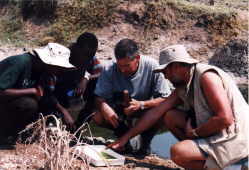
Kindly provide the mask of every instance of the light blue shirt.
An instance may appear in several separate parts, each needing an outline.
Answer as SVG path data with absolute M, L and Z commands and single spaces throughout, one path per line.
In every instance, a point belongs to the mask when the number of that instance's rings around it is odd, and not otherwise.
M 141 56 L 140 59 L 139 66 L 137 71 L 134 75 L 127 77 L 122 74 L 119 70 L 116 63 L 112 62 L 104 66 L 103 71 L 98 80 L 95 90 L 95 94 L 100 97 L 106 99 L 109 104 L 113 102 L 113 94 L 117 92 L 121 92 L 125 90 L 128 90 L 131 97 L 139 101 L 143 101 L 159 97 L 166 97 L 170 95 L 171 91 L 171 85 L 169 81 L 165 79 L 162 73 L 154 73 L 153 70 L 159 65 L 156 60 L 149 57 Z

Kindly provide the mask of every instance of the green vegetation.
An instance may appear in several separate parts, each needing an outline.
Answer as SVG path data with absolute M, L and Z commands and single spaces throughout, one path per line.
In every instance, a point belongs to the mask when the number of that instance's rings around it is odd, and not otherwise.
M 16 22 L 12 22 L 11 19 L 1 19 L 1 22 L 0 29 L 5 31 L 1 31 L 0 36 L 3 37 L 2 41 L 17 42 L 19 42 L 17 41 L 23 38 L 22 26 L 22 24 L 21 20 L 16 20 Z
M 56 10 L 58 3 L 58 1 L 56 0 L 22 0 L 20 3 L 21 11 L 22 15 L 25 20 L 29 18 L 34 16 L 39 18 L 46 19 L 52 19 L 55 15 Z
M 0 38 L 1 36 L 0 42 L 13 43 L 17 45 L 24 41 L 24 35 L 23 22 L 21 17 L 17 15 L 18 14 L 15 10 L 17 9 L 13 8 L 15 9 L 12 9 L 16 15 L 5 16 L 0 18 L 0 23 L 1 21 L 0 28 Z
M 154 26 L 159 26 L 164 29 L 167 28 L 176 28 L 180 26 L 188 20 L 196 20 L 196 26 L 203 27 L 207 29 L 207 31 L 214 33 L 231 36 L 233 33 L 234 29 L 240 27 L 240 23 L 237 20 L 237 14 L 235 10 L 231 8 L 227 8 L 219 6 L 218 7 L 214 6 L 209 6 L 202 4 L 195 3 L 191 3 L 187 1 L 179 0 L 169 0 L 153 1 L 154 0 L 146 2 L 147 12 L 150 19 L 145 20 L 144 24 L 151 28 Z
M 54 37 L 57 42 L 65 43 L 69 41 L 74 37 L 87 30 L 92 30 L 100 28 L 113 22 L 114 18 L 113 17 L 115 7 L 119 4 L 117 0 L 93 0 L 95 1 L 87 0 L 75 0 L 73 4 L 66 4 L 68 3 L 63 4 L 57 8 L 56 13 L 57 17 L 51 26 L 47 33 L 50 36 Z
M 126 18 L 129 14 L 134 21 L 129 22 L 131 24 L 139 23 L 135 25 L 149 37 L 153 34 L 155 29 L 165 30 L 170 29 L 174 29 L 188 27 L 186 23 L 191 22 L 197 26 L 202 28 L 216 37 L 222 36 L 224 38 L 238 35 L 238 30 L 247 29 L 248 24 L 240 23 L 237 18 L 236 8 L 245 6 L 244 0 L 237 0 L 234 7 L 227 8 L 227 5 L 232 5 L 231 0 L 219 1 L 213 6 L 197 3 L 192 3 L 185 0 L 125 0 L 53 0 L 21 0 L 2 0 L 0 3 L 0 14 L 2 14 L 0 30 L 1 37 L 5 37 L 0 40 L 15 43 L 23 40 L 28 31 L 37 44 L 42 44 L 42 39 L 45 37 L 51 37 L 58 42 L 66 45 L 74 38 L 84 31 L 91 31 L 93 32 L 106 26 L 119 22 L 121 17 Z M 144 7 L 140 16 L 129 11 L 125 14 L 121 13 L 119 7 L 126 3 L 135 4 L 143 1 Z M 31 30 L 27 30 L 23 25 L 28 22 L 44 27 L 39 35 Z M 126 19 L 122 22 L 128 22 Z M 12 12 L 10 12 L 10 5 Z

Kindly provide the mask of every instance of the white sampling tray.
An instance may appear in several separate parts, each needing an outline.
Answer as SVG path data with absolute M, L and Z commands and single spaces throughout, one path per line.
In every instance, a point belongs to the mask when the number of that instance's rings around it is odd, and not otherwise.
M 85 145 L 83 146 L 77 146 L 76 149 L 80 157 L 85 158 L 87 158 L 89 162 L 90 163 L 95 166 L 109 166 L 124 165 L 125 157 L 119 154 L 108 148 L 104 145 Z

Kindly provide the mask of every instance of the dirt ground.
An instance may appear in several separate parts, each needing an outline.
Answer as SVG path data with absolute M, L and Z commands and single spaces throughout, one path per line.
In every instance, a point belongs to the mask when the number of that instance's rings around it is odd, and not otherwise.
M 5 148 L 1 147 L 0 156 L 0 169 L 3 170 L 14 170 L 19 169 L 24 170 L 22 169 L 38 170 L 36 169 L 42 170 L 46 170 L 42 168 L 41 168 L 44 162 L 39 155 L 40 154 L 34 154 L 34 150 L 32 150 L 32 146 L 17 145 L 17 149 L 7 148 Z M 146 170 L 151 169 L 158 170 L 162 169 L 167 170 L 184 170 L 184 169 L 178 166 L 168 159 L 163 159 L 158 157 L 154 155 L 150 155 L 142 159 L 140 158 L 136 158 L 133 156 L 125 156 L 126 160 L 124 166 L 104 167 L 99 167 L 89 166 L 87 167 L 91 170 L 111 170 L 109 169 L 116 170 L 134 170 L 132 169 L 139 170 Z M 78 170 L 80 166 L 81 168 L 82 162 L 80 160 L 76 163 L 77 168 Z M 28 146 L 29 150 L 25 150 Z
M 167 46 L 179 43 L 185 45 L 193 57 L 205 62 L 213 55 L 218 46 L 214 37 L 202 28 L 198 27 L 195 27 L 193 21 L 186 22 L 183 28 L 175 29 L 170 29 L 166 31 L 162 30 L 155 30 L 153 37 L 145 39 L 144 32 L 135 24 L 131 24 L 127 21 L 124 22 L 124 16 L 120 15 L 120 20 L 117 20 L 115 24 L 101 28 L 95 32 L 99 40 L 99 47 L 96 56 L 103 62 L 114 59 L 113 49 L 116 43 L 123 38 L 128 38 L 135 39 L 140 44 L 141 53 L 152 57 L 158 59 L 160 50 Z M 18 145 L 15 147 L 0 146 L 0 170 L 29 169 L 43 169 L 45 168 L 40 168 L 43 162 L 34 153 L 31 146 L 27 149 L 25 145 Z M 143 159 L 139 159 L 131 156 L 126 156 L 126 164 L 122 167 L 112 167 L 102 168 L 90 167 L 89 169 L 97 170 L 112 169 L 116 170 L 121 169 L 134 169 L 138 170 L 153 169 L 158 169 L 173 170 L 182 169 L 174 164 L 170 159 L 162 159 L 153 155 Z M 0 38 L 0 60 L 13 55 L 19 54 L 36 47 L 24 44 L 18 45 L 18 47 L 12 44 L 2 43 Z M 124 4 L 119 7 L 130 14 L 136 13 L 139 17 L 139 10 L 143 8 L 143 4 L 138 3 L 132 4 L 122 3 Z M 29 23 L 30 31 L 27 37 L 28 38 L 40 31 L 42 26 L 34 25 Z M 239 9 L 238 8 L 241 21 L 248 21 L 248 11 Z M 243 38 L 248 37 L 248 32 L 243 32 L 238 38 Z M 189 0 L 192 2 L 199 2 L 199 0 Z M 207 1 L 201 0 L 201 2 L 207 3 Z M 237 82 L 242 81 L 242 80 L 238 78 Z

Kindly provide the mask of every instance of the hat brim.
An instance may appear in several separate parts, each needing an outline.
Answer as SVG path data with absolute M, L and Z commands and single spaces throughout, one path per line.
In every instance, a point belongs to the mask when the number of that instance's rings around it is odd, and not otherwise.
M 169 62 L 169 63 L 158 66 L 157 68 L 152 71 L 156 73 L 162 72 L 165 68 L 166 70 L 166 68 L 169 64 L 177 62 L 190 64 L 194 64 L 199 63 L 199 61 L 195 59 L 189 58 L 185 61 L 181 60 L 177 60 Z
M 162 64 L 164 65 L 159 65 L 155 70 L 154 68 L 153 72 L 158 73 L 163 71 L 167 66 L 167 64 Z
M 49 49 L 48 51 L 47 47 L 42 48 L 34 49 L 34 52 L 36 52 L 38 56 L 42 61 L 43 62 L 46 64 L 57 66 L 68 68 L 72 68 L 76 67 L 74 66 L 70 63 L 69 62 L 69 61 L 62 58 L 57 57 L 56 60 L 51 58 L 52 57 L 47 57 L 50 56 Z

